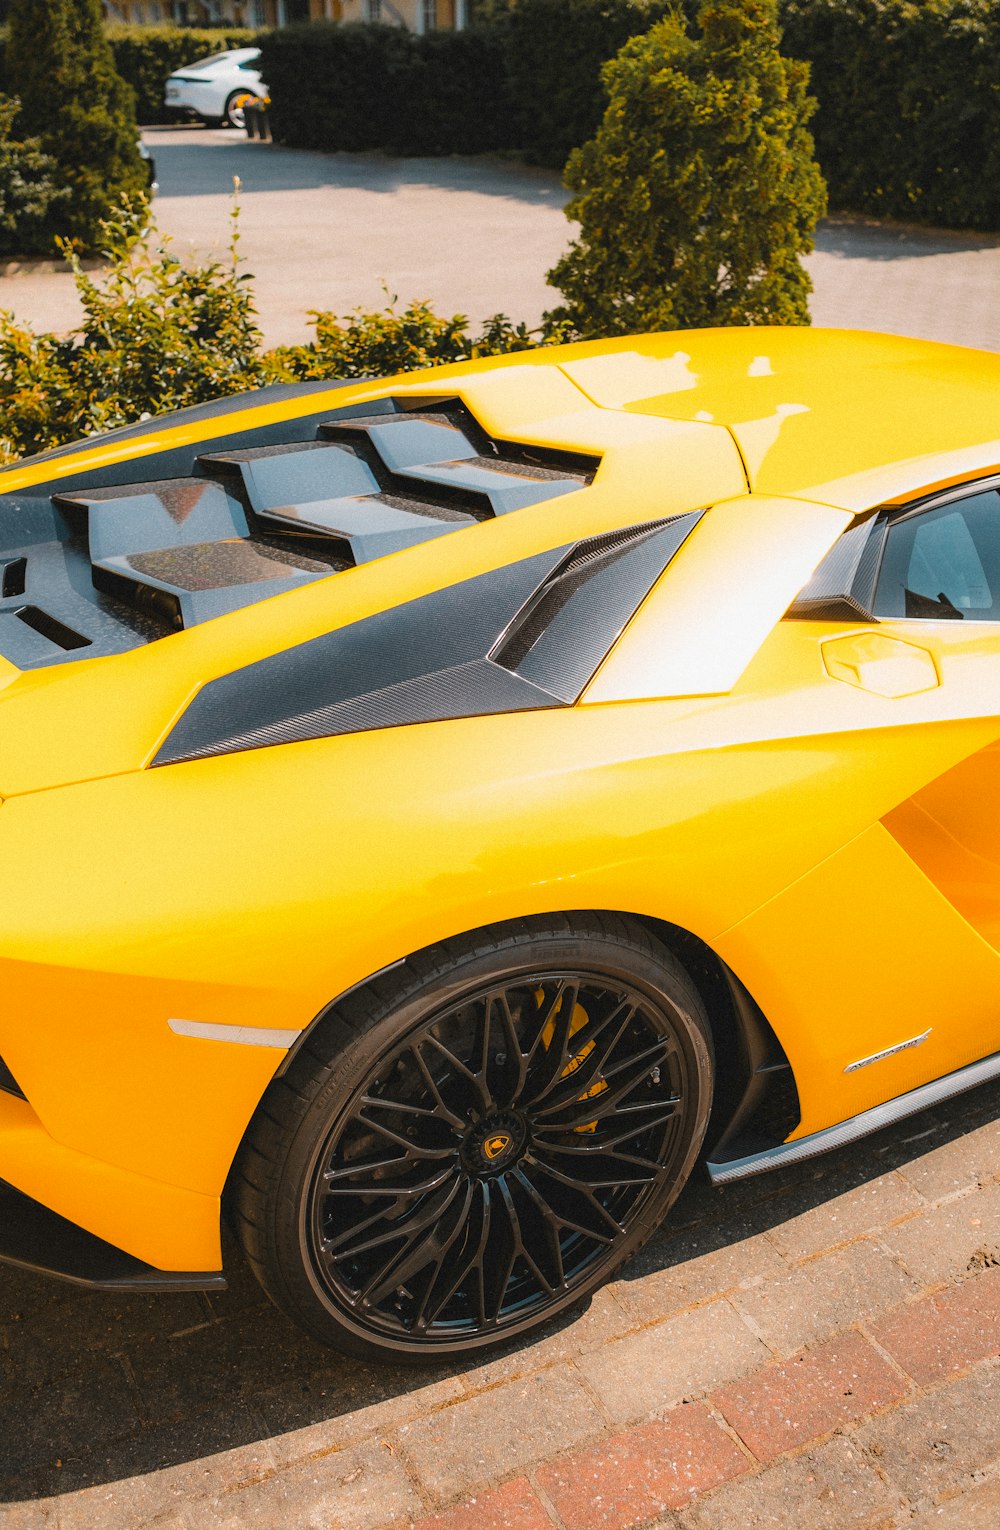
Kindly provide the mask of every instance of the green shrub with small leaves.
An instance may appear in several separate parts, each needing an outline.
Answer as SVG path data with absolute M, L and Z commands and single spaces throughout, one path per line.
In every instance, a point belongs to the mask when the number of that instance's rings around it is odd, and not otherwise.
M 68 335 L 36 334 L 0 311 L 0 459 L 9 460 L 156 414 L 258 386 L 271 380 L 271 369 L 264 358 L 250 288 L 238 269 L 237 225 L 234 221 L 229 258 L 202 263 L 181 261 L 149 221 L 145 203 L 124 207 L 103 228 L 103 251 L 110 265 L 97 277 L 83 270 L 74 252 L 64 244 L 85 314 L 79 330 Z
M 56 206 L 68 198 L 68 190 L 57 185 L 55 180 L 56 164 L 54 159 L 43 151 L 38 138 L 19 138 L 14 127 L 20 104 L 17 99 L 0 95 L 0 256 L 56 251 L 47 230 Z
M 571 155 L 565 177 L 573 195 L 565 214 L 580 224 L 579 236 L 548 276 L 566 300 L 553 314 L 588 337 L 706 325 L 807 322 L 810 284 L 799 257 L 811 248 L 816 221 L 825 209 L 825 190 L 806 125 L 814 106 L 807 94 L 808 66 L 781 57 L 775 0 L 704 0 L 694 28 L 677 12 L 625 46 L 603 72 L 610 102 L 595 138 Z
M 393 297 L 381 311 L 357 310 L 341 320 L 331 313 L 314 312 L 315 339 L 308 344 L 263 351 L 249 278 L 239 270 L 238 209 L 234 209 L 229 257 L 205 262 L 180 260 L 152 222 L 147 204 L 125 205 L 105 224 L 102 243 L 108 266 L 104 272 L 90 275 L 66 246 L 84 312 L 82 325 L 70 335 L 34 332 L 0 309 L 0 463 L 144 418 L 277 382 L 385 375 L 558 342 L 565 332 L 555 325 L 538 334 L 498 313 L 475 335 L 464 316 L 440 317 L 424 302 L 411 302 L 400 311 Z
M 138 135 L 132 92 L 118 74 L 104 30 L 99 0 L 11 0 L 6 63 L 10 92 L 21 100 L 15 128 L 21 138 L 38 138 L 42 150 L 54 160 L 53 180 L 70 192 L 67 198 L 51 202 L 45 219 L 46 235 L 68 237 L 84 250 L 94 249 L 102 223 L 123 195 L 136 200 L 146 192 L 146 172 L 138 150 Z

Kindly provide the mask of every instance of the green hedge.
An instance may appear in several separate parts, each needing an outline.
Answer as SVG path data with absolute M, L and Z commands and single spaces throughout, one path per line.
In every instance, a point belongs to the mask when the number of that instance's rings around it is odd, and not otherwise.
M 395 26 L 311 23 L 279 29 L 262 43 L 261 71 L 272 95 L 271 126 L 275 140 L 292 146 L 330 151 L 380 149 L 406 153 L 477 153 L 513 144 L 500 33 L 497 29 L 433 33 L 420 37 Z
M 887 217 L 988 230 L 1000 229 L 1000 3 L 989 0 L 784 0 L 785 52 L 812 62 L 812 89 L 820 104 L 812 127 L 832 206 Z
M 249 29 L 200 29 L 117 25 L 108 28 L 117 70 L 135 91 L 138 122 L 142 124 L 159 123 L 169 119 L 164 104 L 164 87 L 167 76 L 175 70 L 209 55 L 230 49 L 256 45 L 264 34 Z
M 667 0 L 519 0 L 509 15 L 508 72 L 515 119 L 516 142 L 530 161 L 561 169 L 571 150 L 594 136 L 604 113 L 607 97 L 600 77 L 603 64 L 615 55 L 630 37 L 646 31 L 670 9 L 677 8 Z

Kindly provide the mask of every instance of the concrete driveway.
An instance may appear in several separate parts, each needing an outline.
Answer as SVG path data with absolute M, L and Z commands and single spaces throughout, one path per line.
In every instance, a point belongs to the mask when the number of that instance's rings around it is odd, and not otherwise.
M 557 175 L 503 159 L 393 159 L 378 155 L 319 155 L 255 143 L 230 130 L 170 127 L 149 129 L 145 137 L 155 155 L 161 189 L 156 208 L 160 226 L 176 240 L 178 250 L 225 253 L 234 175 L 242 179 L 241 249 L 253 282 L 262 326 L 269 345 L 308 338 L 307 310 L 314 307 L 344 314 L 357 306 L 383 306 L 386 290 L 402 299 L 425 298 L 441 313 L 463 312 L 478 321 L 499 310 L 533 325 L 559 298 L 543 277 L 562 253 L 571 232 L 562 211 L 566 195 Z M 837 219 L 821 225 L 817 250 L 808 263 L 815 285 L 813 316 L 815 324 L 872 328 L 1000 349 L 1000 240 Z M 63 330 L 77 322 L 79 310 L 70 278 L 64 273 L 28 271 L 0 278 L 0 304 L 36 327 Z

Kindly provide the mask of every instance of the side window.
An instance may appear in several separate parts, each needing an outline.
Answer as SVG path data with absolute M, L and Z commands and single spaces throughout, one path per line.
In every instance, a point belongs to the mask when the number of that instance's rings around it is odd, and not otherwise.
M 873 612 L 876 618 L 910 618 L 991 621 L 1000 620 L 1000 490 L 992 488 L 964 498 L 951 500 L 934 508 L 913 512 L 889 523 L 875 593 Z

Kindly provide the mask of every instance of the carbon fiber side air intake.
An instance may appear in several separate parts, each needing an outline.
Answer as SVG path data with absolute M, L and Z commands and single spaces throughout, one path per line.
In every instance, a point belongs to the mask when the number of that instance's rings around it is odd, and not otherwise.
M 698 512 L 633 527 L 540 554 L 406 603 L 274 655 L 209 683 L 196 695 L 152 762 L 157 765 L 314 738 L 446 719 L 563 706 L 574 703 L 618 635 L 699 519 Z

